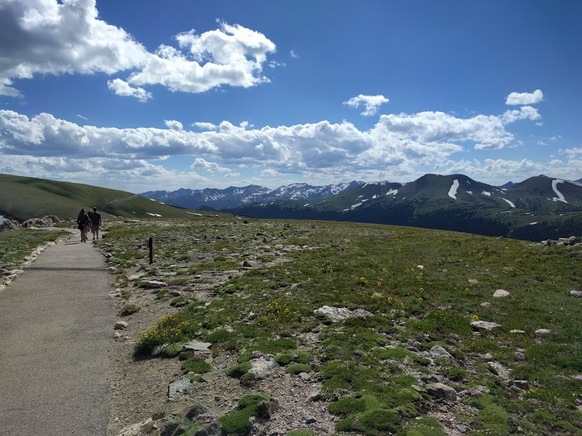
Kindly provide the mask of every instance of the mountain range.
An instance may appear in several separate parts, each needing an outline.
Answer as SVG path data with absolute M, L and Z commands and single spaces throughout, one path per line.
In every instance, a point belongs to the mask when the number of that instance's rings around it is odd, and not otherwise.
M 539 175 L 518 183 L 510 182 L 502 186 L 494 186 L 476 181 L 464 175 L 443 175 L 427 174 L 410 183 L 382 182 L 369 183 L 358 181 L 337 185 L 315 186 L 299 183 L 271 189 L 255 185 L 222 189 L 180 189 L 176 191 L 149 191 L 140 195 L 172 205 L 189 209 L 210 209 L 226 211 L 248 217 L 314 219 L 405 225 L 535 240 L 564 237 L 582 233 L 582 180 L 572 181 Z

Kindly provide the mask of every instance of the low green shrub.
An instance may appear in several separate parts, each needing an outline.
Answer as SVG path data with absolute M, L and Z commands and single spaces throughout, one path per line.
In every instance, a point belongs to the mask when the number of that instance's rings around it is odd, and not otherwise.
M 196 359 L 190 359 L 183 362 L 182 366 L 182 370 L 187 373 L 191 373 L 202 374 L 210 372 L 212 368 L 211 364 L 204 360 Z
M 297 363 L 293 363 L 295 364 L 291 364 L 286 368 L 286 372 L 292 374 L 299 374 L 303 372 L 307 373 L 311 371 L 311 367 L 309 365 L 305 364 Z
M 252 393 L 240 399 L 237 406 L 237 410 L 228 413 L 219 419 L 223 431 L 228 435 L 245 435 L 249 433 L 252 427 L 250 417 L 256 417 L 260 419 L 269 419 L 268 404 L 270 398 L 267 394 L 261 393 Z

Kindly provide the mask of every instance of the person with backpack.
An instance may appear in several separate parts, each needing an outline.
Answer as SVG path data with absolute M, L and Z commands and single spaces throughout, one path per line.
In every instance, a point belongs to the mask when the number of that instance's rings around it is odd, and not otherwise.
M 91 226 L 91 232 L 93 237 L 93 241 L 100 238 L 99 237 L 99 229 L 101 225 L 102 221 L 101 214 L 96 211 L 98 210 L 94 207 L 92 212 L 90 216 Z
M 86 242 L 87 238 L 87 233 L 88 227 L 90 224 L 89 218 L 85 212 L 85 208 L 82 208 L 79 213 L 76 221 L 78 225 L 78 229 L 80 230 L 81 242 Z

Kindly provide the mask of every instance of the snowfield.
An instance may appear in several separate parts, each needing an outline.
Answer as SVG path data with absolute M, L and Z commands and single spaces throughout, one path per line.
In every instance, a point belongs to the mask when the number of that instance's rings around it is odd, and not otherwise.
M 459 186 L 459 181 L 456 179 L 455 179 L 449 190 L 448 195 L 452 198 L 456 200 L 457 191 Z
M 564 183 L 564 180 L 556 179 L 552 181 L 552 188 L 554 192 L 558 195 L 551 200 L 556 201 L 560 201 L 567 204 L 568 203 L 565 199 L 564 195 L 557 189 L 557 185 L 561 183 Z

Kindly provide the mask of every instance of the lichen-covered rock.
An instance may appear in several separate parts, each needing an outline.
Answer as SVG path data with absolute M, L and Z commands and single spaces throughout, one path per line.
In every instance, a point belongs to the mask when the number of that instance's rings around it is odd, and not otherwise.
M 433 383 L 426 386 L 427 392 L 432 396 L 443 399 L 448 401 L 452 401 L 456 400 L 457 396 L 455 389 L 442 383 Z

